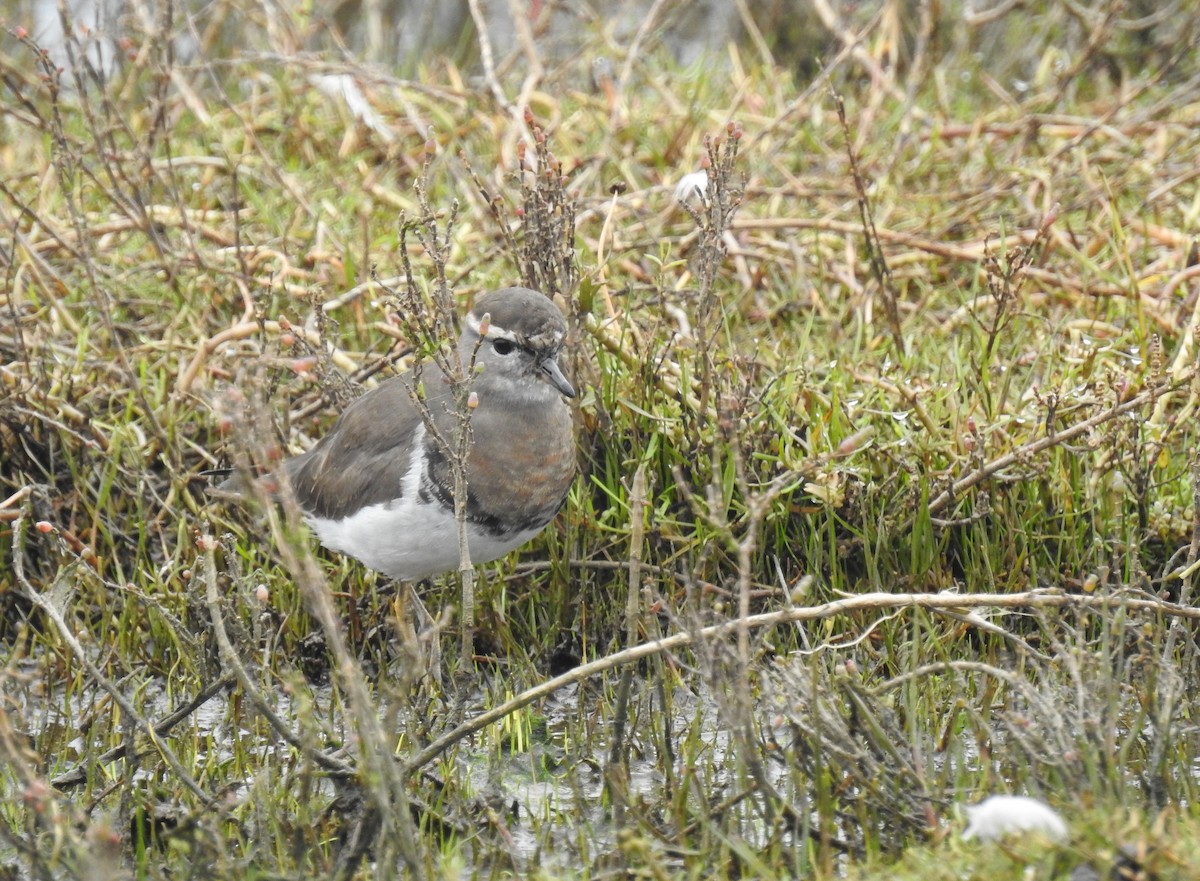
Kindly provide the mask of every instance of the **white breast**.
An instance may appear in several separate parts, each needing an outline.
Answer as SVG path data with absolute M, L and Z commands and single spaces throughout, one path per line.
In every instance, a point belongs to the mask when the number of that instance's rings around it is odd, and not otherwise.
M 422 425 L 413 443 L 414 451 L 401 485 L 400 499 L 367 506 L 337 521 L 309 514 L 306 519 L 324 547 L 356 558 L 368 567 L 401 581 L 414 581 L 459 568 L 458 529 L 452 510 L 445 509 L 436 499 L 421 504 L 419 490 L 424 476 L 425 460 L 422 454 L 425 429 Z M 486 563 L 501 557 L 532 539 L 542 528 L 502 536 L 486 535 L 468 523 L 468 543 L 472 564 Z

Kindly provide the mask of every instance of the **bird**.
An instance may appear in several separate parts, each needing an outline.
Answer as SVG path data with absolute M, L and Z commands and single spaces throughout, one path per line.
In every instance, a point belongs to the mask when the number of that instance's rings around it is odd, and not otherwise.
M 283 466 L 308 525 L 324 548 L 355 558 L 367 567 L 401 582 L 414 583 L 460 567 L 451 450 L 460 427 L 451 380 L 432 363 L 417 373 L 411 370 L 390 378 L 354 400 L 310 450 L 285 461 Z M 561 312 L 545 294 L 523 287 L 507 287 L 480 296 L 463 320 L 457 347 L 464 365 L 475 364 L 471 381 L 470 440 L 466 458 L 466 529 L 471 563 L 492 562 L 530 541 L 550 523 L 565 501 L 575 474 L 575 444 L 570 409 L 565 400 L 577 394 L 558 364 L 568 328 Z M 419 384 L 425 415 L 413 396 Z

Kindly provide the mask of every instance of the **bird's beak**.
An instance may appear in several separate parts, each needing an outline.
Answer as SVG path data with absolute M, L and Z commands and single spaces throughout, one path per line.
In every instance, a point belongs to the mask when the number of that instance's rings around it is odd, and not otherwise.
M 541 362 L 541 369 L 547 376 L 552 384 L 563 394 L 569 398 L 576 398 L 576 393 L 573 387 L 562 372 L 554 358 L 549 358 Z

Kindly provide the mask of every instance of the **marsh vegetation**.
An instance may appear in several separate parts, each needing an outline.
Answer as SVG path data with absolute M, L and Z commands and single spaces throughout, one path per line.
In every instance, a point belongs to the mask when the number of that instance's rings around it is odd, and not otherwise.
M 648 31 L 630 48 L 594 23 L 578 56 L 537 59 L 535 43 L 478 67 L 430 58 L 411 80 L 339 56 L 299 53 L 256 4 L 220 5 L 242 39 L 224 56 L 176 61 L 169 41 L 130 33 L 124 65 L 101 78 L 80 51 L 61 69 L 11 20 L 0 53 L 0 757 L 0 878 L 600 877 L 941 878 L 1195 877 L 1199 865 L 1196 575 L 1200 552 L 1197 212 L 1200 109 L 1197 16 L 1178 2 L 1164 14 L 1112 2 L 1000 4 L 990 17 L 952 4 L 881 2 L 870 16 L 828 20 L 819 64 L 771 55 L 797 39 L 782 26 L 688 67 L 676 63 Z M 444 292 L 459 306 L 480 292 L 521 281 L 556 297 L 572 328 L 564 368 L 574 385 L 579 476 L 558 519 L 528 547 L 476 572 L 465 658 L 457 576 L 420 588 L 440 628 L 418 633 L 406 624 L 398 586 L 313 545 L 293 504 L 216 504 L 204 471 L 230 464 L 267 470 L 310 444 L 363 388 L 445 343 L 412 319 Z M 1070 844 L 962 842 L 959 806 L 997 792 L 1032 794 L 1070 822 Z M 424 675 L 440 641 L 443 675 Z M 699 170 L 704 192 L 675 185 Z

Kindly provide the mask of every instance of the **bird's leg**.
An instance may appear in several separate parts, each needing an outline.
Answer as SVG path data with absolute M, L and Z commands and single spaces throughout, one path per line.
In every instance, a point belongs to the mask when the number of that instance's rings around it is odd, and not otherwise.
M 442 672 L 440 644 L 440 634 L 446 623 L 435 619 L 429 612 L 410 582 L 401 585 L 401 589 L 393 605 L 393 612 L 401 649 L 403 669 L 402 676 L 412 686 L 427 675 L 435 682 L 442 682 Z

